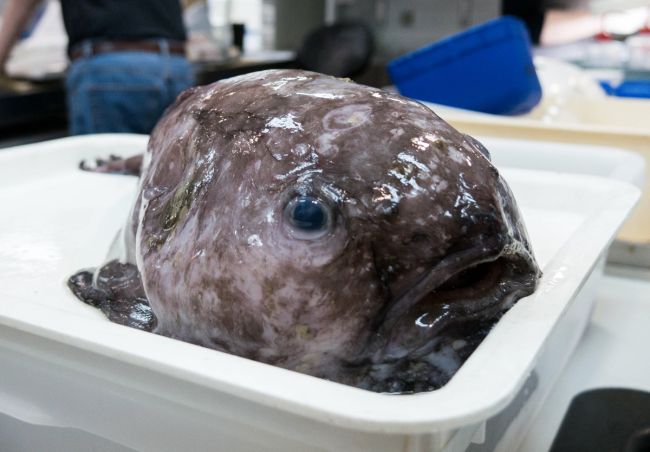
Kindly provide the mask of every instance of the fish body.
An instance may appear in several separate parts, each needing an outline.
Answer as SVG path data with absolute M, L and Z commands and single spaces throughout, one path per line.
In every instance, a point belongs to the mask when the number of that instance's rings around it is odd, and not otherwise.
M 124 231 L 125 254 L 99 269 L 93 280 L 77 286 L 76 294 L 96 305 L 98 292 L 108 314 L 117 300 L 135 299 L 151 308 L 141 326 L 159 334 L 331 380 L 383 392 L 416 392 L 444 385 L 501 315 L 519 299 L 533 292 L 540 275 L 514 198 L 481 144 L 451 127 L 425 106 L 398 95 L 324 75 L 296 70 L 275 70 L 250 74 L 191 89 L 181 95 L 154 129 L 146 152 L 136 201 Z M 130 324 L 128 311 L 120 323 Z M 95 291 L 92 297 L 78 288 Z

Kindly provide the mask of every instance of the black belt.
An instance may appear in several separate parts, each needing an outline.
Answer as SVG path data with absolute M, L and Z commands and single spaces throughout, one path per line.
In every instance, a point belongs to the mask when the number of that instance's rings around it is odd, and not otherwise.
M 184 42 L 180 41 L 158 40 L 140 40 L 136 41 L 116 40 L 107 41 L 85 42 L 75 45 L 70 52 L 70 59 L 73 60 L 87 56 L 115 52 L 134 51 L 156 53 L 166 53 L 180 55 L 185 55 L 185 47 Z

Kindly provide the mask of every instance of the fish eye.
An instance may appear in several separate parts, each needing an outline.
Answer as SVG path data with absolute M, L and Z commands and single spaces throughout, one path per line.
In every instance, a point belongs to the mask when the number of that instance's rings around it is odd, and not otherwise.
M 285 208 L 284 215 L 286 220 L 296 234 L 297 238 L 306 239 L 313 239 L 318 238 L 326 234 L 330 228 L 332 216 L 331 209 L 321 200 L 313 196 L 297 196 L 290 201 Z

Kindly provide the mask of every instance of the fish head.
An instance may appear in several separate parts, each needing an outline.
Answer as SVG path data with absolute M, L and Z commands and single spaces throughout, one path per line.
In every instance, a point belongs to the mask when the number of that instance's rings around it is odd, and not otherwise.
M 444 355 L 457 340 L 455 331 L 476 329 L 495 319 L 520 298 L 531 293 L 540 274 L 513 197 L 482 144 L 452 128 L 424 105 L 391 93 L 306 71 L 265 71 L 224 81 L 183 94 L 152 133 L 141 184 L 139 205 L 135 217 L 137 260 L 145 290 L 157 319 L 159 333 L 305 373 L 376 390 L 402 391 L 411 387 L 433 387 L 456 370 L 461 359 Z

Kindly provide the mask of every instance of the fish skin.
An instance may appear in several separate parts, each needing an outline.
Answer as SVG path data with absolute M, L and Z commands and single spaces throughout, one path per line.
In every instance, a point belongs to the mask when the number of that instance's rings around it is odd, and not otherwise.
M 145 157 L 138 195 L 125 230 L 123 263 L 136 267 L 143 291 L 156 320 L 150 324 L 155 333 L 320 377 L 381 392 L 416 392 L 444 385 L 498 319 L 517 300 L 533 292 L 540 274 L 513 196 L 481 144 L 451 127 L 424 105 L 392 93 L 316 73 L 294 70 L 271 70 L 244 75 L 185 91 L 153 130 Z M 318 200 L 327 212 L 327 228 L 317 235 L 297 229 L 287 218 L 287 204 L 304 196 Z M 103 279 L 104 290 L 111 292 L 110 279 Z

